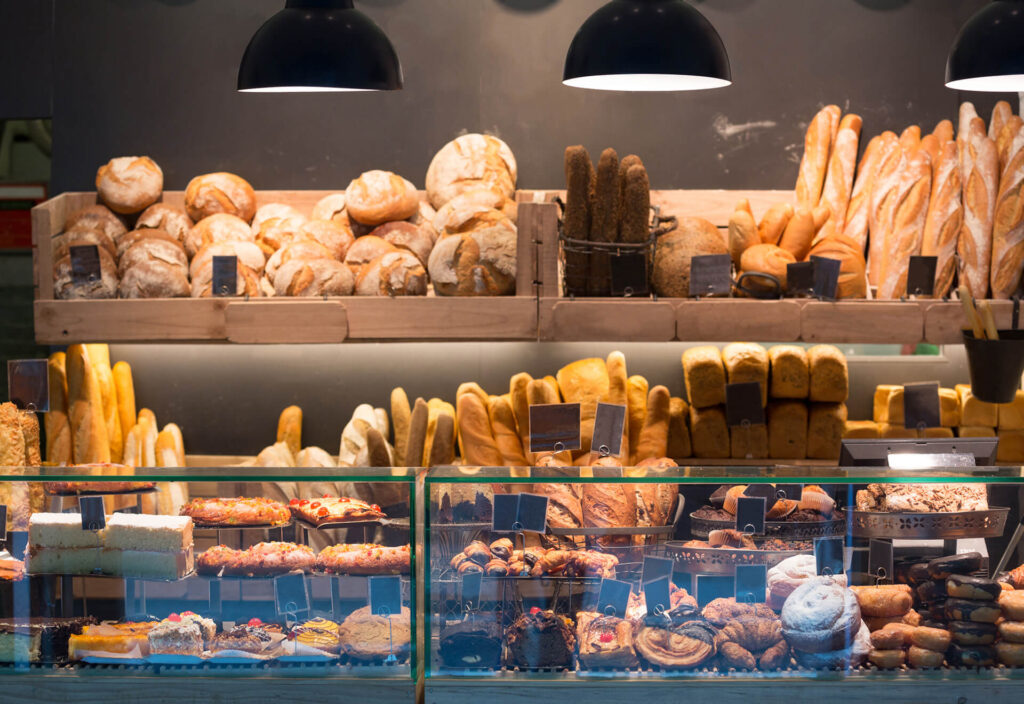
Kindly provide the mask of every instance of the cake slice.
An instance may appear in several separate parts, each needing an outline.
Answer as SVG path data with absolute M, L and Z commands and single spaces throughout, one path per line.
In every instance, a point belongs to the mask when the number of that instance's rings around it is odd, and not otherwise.
M 186 549 L 175 552 L 168 552 L 152 550 L 106 549 L 102 550 L 100 556 L 100 566 L 103 573 L 126 577 L 174 580 L 178 579 L 192 572 L 194 568 L 194 549 L 190 546 Z
M 81 513 L 34 513 L 29 519 L 29 544 L 34 548 L 78 548 L 99 547 L 103 539 L 103 531 L 95 531 L 83 530 Z
M 80 575 L 91 574 L 101 569 L 101 558 L 102 550 L 98 547 L 64 548 L 56 548 L 36 547 L 33 543 L 27 561 L 27 570 L 29 574 L 75 574 Z
M 104 540 L 104 546 L 109 549 L 117 549 L 139 551 L 181 552 L 193 546 L 192 519 L 186 516 L 173 516 L 115 513 L 108 519 Z

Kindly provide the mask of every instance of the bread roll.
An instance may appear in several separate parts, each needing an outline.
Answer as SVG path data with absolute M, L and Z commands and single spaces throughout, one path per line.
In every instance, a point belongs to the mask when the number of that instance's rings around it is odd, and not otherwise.
M 807 436 L 807 459 L 835 459 L 839 457 L 842 437 L 845 431 L 845 424 L 847 420 L 847 410 L 845 404 L 839 403 L 814 403 L 810 405 Z
M 49 410 L 44 417 L 47 450 L 46 461 L 57 466 L 70 464 L 72 460 L 71 431 L 68 415 L 67 385 L 65 368 L 66 358 L 64 351 L 51 354 L 48 363 L 49 395 Z
M 98 195 L 109 208 L 118 213 L 127 214 L 140 212 L 160 198 L 163 187 L 163 173 L 159 166 L 148 156 L 116 157 L 98 169 L 95 181 Z
M 355 241 L 351 228 L 346 223 L 335 220 L 324 220 L 314 219 L 306 222 L 300 227 L 299 236 L 314 240 L 326 248 L 334 259 L 343 261 L 349 249 Z
M 972 296 L 977 299 L 986 299 L 989 288 L 993 223 L 998 192 L 999 172 L 999 159 L 995 143 L 984 134 L 983 124 L 979 118 L 973 123 L 967 136 L 960 142 L 959 155 L 963 194 L 964 218 L 957 249 L 960 259 L 959 282 L 967 287 Z
M 894 299 L 905 295 L 910 257 L 920 253 L 922 245 L 931 191 L 932 171 L 931 159 L 923 149 L 909 154 L 896 194 L 897 202 L 891 210 L 891 229 L 886 229 L 885 254 L 882 267 L 882 276 L 878 283 L 878 297 L 882 299 Z
M 768 404 L 767 419 L 768 457 L 774 459 L 802 459 L 806 457 L 808 432 L 808 414 L 807 405 L 802 401 L 773 401 Z
M 432 229 L 436 232 L 443 232 L 459 214 L 468 211 L 481 211 L 496 210 L 500 212 L 511 220 L 515 222 L 517 210 L 515 202 L 506 197 L 504 193 L 491 186 L 475 186 L 461 193 L 453 198 L 436 211 L 430 221 Z
M 580 403 L 580 417 L 581 449 L 573 452 L 574 457 L 578 457 L 590 451 L 597 404 L 600 400 L 607 397 L 609 390 L 609 380 L 605 360 L 598 358 L 590 358 L 574 362 L 558 370 L 556 377 L 561 396 L 566 403 Z
M 228 213 L 219 213 L 207 217 L 197 222 L 185 239 L 185 245 L 186 253 L 191 257 L 196 255 L 203 247 L 213 243 L 219 243 L 233 241 L 254 242 L 254 237 L 248 224 L 243 219 Z
M 126 270 L 120 281 L 118 290 L 121 298 L 163 298 L 186 297 L 190 296 L 190 286 L 186 266 L 155 258 L 133 266 Z
M 316 241 L 303 239 L 291 242 L 274 252 L 266 262 L 266 272 L 268 279 L 273 283 L 276 279 L 277 270 L 285 264 L 296 259 L 307 260 L 313 260 L 322 259 L 335 261 L 327 249 Z
M 771 275 L 779 281 L 782 291 L 786 289 L 788 276 L 788 265 L 797 261 L 793 254 L 778 246 L 770 244 L 759 244 L 746 250 L 741 259 L 741 269 L 743 274 L 759 273 Z M 745 285 L 761 287 L 757 282 L 747 281 Z
M 868 238 L 868 226 L 871 209 L 871 195 L 874 183 L 882 164 L 898 143 L 898 138 L 891 130 L 874 137 L 868 144 L 856 171 L 856 178 L 842 229 L 843 234 L 855 242 L 863 254 Z
M 1014 137 L 1007 152 L 1008 158 L 1002 172 L 994 217 L 991 274 L 990 280 L 992 297 L 996 299 L 1008 299 L 1018 290 L 1024 266 L 1024 203 L 1021 192 L 1024 181 L 1024 127 L 1020 127 Z
M 133 230 L 123 235 L 116 243 L 116 257 L 120 265 L 120 260 L 128 250 L 140 243 L 145 241 L 156 240 L 168 245 L 175 247 L 185 256 L 185 251 L 184 246 L 177 238 L 162 230 L 147 228 Z
M 351 182 L 346 190 L 345 198 L 346 208 L 349 217 L 365 225 L 378 225 L 395 220 L 403 220 L 411 216 L 417 211 L 419 199 L 415 186 L 411 182 L 392 172 L 378 170 L 366 171 Z
M 266 260 L 262 250 L 255 243 L 244 241 L 225 241 L 206 245 L 193 257 L 189 267 L 190 276 L 195 279 L 202 269 L 212 266 L 212 257 L 217 256 L 235 256 L 240 264 L 244 265 L 258 274 L 262 274 L 265 268 Z
M 54 293 L 58 299 L 107 299 L 116 297 L 119 282 L 113 257 L 103 247 L 98 247 L 100 270 L 100 278 L 94 281 L 76 284 L 72 278 L 72 267 L 70 254 L 57 261 L 54 267 Z M 70 246 L 77 246 L 75 242 L 71 242 Z
M 258 228 L 252 227 L 257 245 L 265 252 L 273 253 L 297 240 L 302 238 L 301 228 L 307 221 L 304 216 L 298 215 L 289 217 L 273 217 L 263 220 Z
M 821 198 L 819 204 L 829 210 L 829 217 L 826 234 L 844 231 L 847 210 L 852 194 L 862 121 L 860 115 L 848 114 L 842 118 L 829 161 Z M 795 252 L 798 259 L 804 258 Z
M 810 373 L 809 400 L 816 402 L 825 402 L 840 403 L 845 402 L 849 395 L 849 377 L 846 359 L 842 352 L 836 347 L 831 345 L 815 345 L 807 350 Z
M 501 216 L 494 219 L 476 219 L 476 226 L 468 222 L 459 228 L 462 232 L 441 238 L 433 247 L 428 260 L 428 267 L 435 292 L 439 295 L 477 296 L 508 295 L 515 292 L 517 233 L 514 225 L 507 218 Z
M 389 222 L 374 229 L 370 234 L 385 240 L 398 248 L 406 250 L 414 254 L 425 267 L 434 244 L 433 237 L 422 228 L 405 221 Z
M 761 345 L 750 343 L 732 343 L 722 349 L 722 358 L 726 373 L 727 384 L 756 382 L 760 386 L 762 406 L 767 404 L 769 366 L 769 358 L 767 352 Z
M 721 254 L 730 254 L 721 234 L 713 224 L 701 218 L 680 217 L 677 229 L 659 238 L 652 274 L 652 286 L 657 294 L 664 297 L 689 297 L 690 260 L 694 256 Z
M 53 260 L 56 261 L 68 255 L 70 246 L 96 245 L 110 255 L 116 258 L 119 254 L 117 244 L 104 231 L 93 228 L 86 228 L 80 224 L 53 238 L 52 243 L 52 250 Z
M 348 226 L 348 219 L 346 211 L 345 192 L 339 192 L 327 195 L 320 199 L 314 206 L 311 213 L 311 219 L 316 220 L 340 221 Z
M 671 398 L 667 388 L 659 385 L 651 388 L 648 396 L 646 419 L 638 440 L 635 456 L 637 462 L 651 458 L 659 458 L 668 456 L 668 444 Z
M 398 251 L 396 247 L 382 238 L 371 235 L 367 235 L 357 239 L 349 249 L 344 260 L 345 264 L 351 268 L 357 275 L 362 266 L 387 253 Z
M 218 172 L 196 176 L 187 185 L 185 195 L 185 207 L 189 217 L 198 222 L 209 216 L 220 213 L 224 213 L 236 216 L 248 225 L 253 219 L 256 209 L 255 191 L 247 181 L 232 173 Z
M 490 135 L 467 134 L 454 139 L 439 150 L 430 163 L 426 176 L 426 190 L 429 201 L 435 209 L 440 208 L 454 197 L 471 188 L 482 186 L 492 187 L 511 199 L 514 195 L 517 177 L 517 166 L 515 158 L 508 145 L 498 138 Z
M 264 222 L 271 219 L 302 221 L 306 221 L 306 216 L 300 211 L 293 206 L 284 203 L 276 202 L 272 202 L 263 204 L 257 208 L 250 224 L 254 236 L 258 236 Z
M 840 272 L 836 292 L 836 299 L 862 299 L 867 297 L 867 283 L 866 265 L 863 253 L 863 249 L 854 241 L 845 235 L 836 233 L 819 241 L 812 247 L 809 256 L 817 256 L 840 260 Z
M 97 204 L 77 210 L 69 215 L 64 225 L 65 232 L 75 229 L 93 229 L 102 231 L 113 241 L 117 241 L 119 237 L 125 233 L 127 229 L 121 219 L 105 206 Z
M 104 414 L 101 385 L 85 345 L 76 344 L 68 347 L 66 361 L 66 368 L 68 388 L 68 412 L 72 442 L 72 461 L 76 464 L 104 463 L 111 461 L 110 448 L 107 435 L 107 427 Z
M 183 210 L 170 206 L 165 203 L 154 203 L 141 213 L 135 223 L 136 229 L 156 229 L 167 233 L 179 241 L 183 245 L 187 234 L 194 224 L 193 222 Z
M 119 261 L 119 276 L 123 277 L 127 270 L 139 265 L 155 262 L 159 262 L 178 267 L 187 271 L 188 263 L 184 250 L 179 244 L 160 239 L 143 239 L 134 244 L 124 252 Z
M 729 251 L 735 267 L 740 270 L 742 254 L 749 248 L 761 243 L 753 216 L 745 210 L 737 209 L 729 219 Z
M 763 216 L 758 226 L 758 231 L 761 243 L 777 245 L 795 212 L 793 206 L 788 203 L 777 203 L 769 208 Z
M 802 261 L 806 259 L 815 237 L 815 228 L 813 214 L 809 211 L 800 207 L 794 214 L 788 223 L 779 241 L 779 247 L 788 252 L 794 257 L 794 261 Z
M 362 267 L 355 283 L 355 295 L 407 296 L 426 295 L 427 289 L 427 273 L 414 255 L 408 251 L 401 250 L 383 254 Z
M 729 432 L 726 422 L 724 406 L 714 406 L 703 408 L 697 408 L 690 404 L 690 426 L 694 457 L 705 459 L 718 458 L 722 459 L 730 457 L 731 447 Z
M 818 205 L 825 180 L 831 150 L 840 119 L 841 112 L 838 106 L 831 105 L 822 109 L 812 120 L 808 128 L 805 139 L 805 148 L 799 171 L 796 188 L 796 195 L 799 205 L 809 210 Z

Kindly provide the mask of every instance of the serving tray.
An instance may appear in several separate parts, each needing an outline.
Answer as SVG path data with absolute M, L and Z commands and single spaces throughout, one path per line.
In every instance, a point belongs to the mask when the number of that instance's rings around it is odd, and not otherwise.
M 1002 536 L 1010 508 L 991 506 L 988 510 L 938 513 L 912 513 L 851 511 L 851 529 L 853 537 L 868 538 L 948 539 L 996 537 Z
M 714 548 L 702 548 L 684 547 L 683 541 L 666 541 L 665 546 L 667 556 L 675 560 L 676 569 L 682 572 L 692 574 L 720 575 L 733 576 L 737 565 L 765 565 L 770 568 L 790 557 L 809 552 L 805 550 L 761 550 Z
M 820 537 L 830 537 L 841 536 L 846 533 L 846 517 L 822 521 L 765 521 L 765 536 L 786 540 L 807 540 Z M 735 529 L 735 521 L 700 518 L 690 513 L 691 533 L 694 538 L 706 539 L 712 530 Z

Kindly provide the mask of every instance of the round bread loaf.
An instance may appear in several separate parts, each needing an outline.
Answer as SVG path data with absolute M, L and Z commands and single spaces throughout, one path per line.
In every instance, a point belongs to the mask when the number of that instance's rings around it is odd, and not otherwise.
M 186 266 L 154 257 L 143 261 L 125 270 L 119 285 L 119 293 L 122 298 L 162 298 L 189 297 L 190 287 Z M 134 249 L 147 246 L 145 241 L 135 246 Z
M 248 224 L 237 216 L 225 213 L 219 213 L 207 217 L 201 220 L 191 229 L 186 237 L 185 244 L 186 253 L 192 258 L 201 248 L 211 243 L 231 241 L 247 241 L 252 242 L 254 238 Z
M 303 222 L 308 218 L 297 209 L 290 205 L 282 203 L 268 203 L 258 207 L 252 220 L 251 225 L 254 235 L 258 235 L 261 226 L 263 222 L 272 218 L 285 219 L 296 219 Z
M 679 219 L 677 229 L 662 236 L 658 240 L 652 276 L 652 286 L 657 294 L 664 297 L 689 297 L 690 262 L 693 256 L 728 254 L 728 249 L 722 235 L 712 223 L 701 218 L 683 217 Z
M 192 260 L 190 267 L 190 275 L 194 280 L 200 270 L 211 265 L 213 256 L 235 256 L 240 264 L 244 265 L 258 275 L 263 273 L 265 266 L 265 257 L 261 249 L 255 244 L 251 242 L 235 241 L 228 241 L 208 244 L 201 249 Z
M 262 222 L 259 229 L 254 231 L 259 232 L 256 236 L 256 243 L 266 252 L 272 253 L 295 240 L 300 234 L 300 228 L 307 220 L 303 215 L 288 217 L 271 217 Z
M 258 297 L 262 295 L 262 290 L 259 277 L 254 271 L 238 261 L 236 268 L 236 287 L 234 295 L 239 296 Z M 212 278 L 213 272 L 212 257 L 205 264 L 194 273 L 191 284 L 191 297 L 196 298 L 212 297 Z
M 274 282 L 275 294 L 281 296 L 347 296 L 352 294 L 354 285 L 354 277 L 350 269 L 341 262 L 334 259 L 293 259 L 285 263 L 278 269 Z
M 254 189 L 248 182 L 235 174 L 224 172 L 217 172 L 197 176 L 188 183 L 185 194 L 185 205 L 188 215 L 195 221 L 199 221 L 209 216 L 219 213 L 225 213 L 239 217 L 248 225 L 253 219 L 256 209 L 256 198 Z
M 427 291 L 427 273 L 414 254 L 404 250 L 397 250 L 378 257 L 361 268 L 355 284 L 355 295 L 409 296 L 425 295 Z
M 332 193 L 322 198 L 314 205 L 311 215 L 311 219 L 316 220 L 344 220 L 347 224 L 348 220 L 346 209 L 345 193 Z
M 433 225 L 433 221 L 436 216 L 436 212 L 429 202 L 421 199 L 418 204 L 417 212 L 408 218 L 408 222 L 420 226 L 426 226 L 436 241 L 437 233 Z
M 183 244 L 188 233 L 194 224 L 184 211 L 162 203 L 155 203 L 140 214 L 135 224 L 135 229 L 154 229 L 161 230 L 176 238 Z
M 826 576 L 808 580 L 794 590 L 785 603 L 781 612 L 781 619 L 784 637 L 794 649 L 807 653 L 822 653 L 844 649 L 853 640 L 861 627 L 861 614 L 857 599 L 853 592 L 842 584 Z
M 516 228 L 513 222 L 502 212 L 498 210 L 484 208 L 477 206 L 471 206 L 462 209 L 453 211 L 446 217 L 442 227 L 438 231 L 441 236 L 464 234 L 484 227 L 499 226 L 509 231 L 515 232 Z
M 781 287 L 784 292 L 787 281 L 787 265 L 797 261 L 791 252 L 772 244 L 759 244 L 746 249 L 741 256 L 741 271 L 746 274 L 755 273 L 769 274 L 779 280 Z M 756 279 L 752 280 L 744 280 L 744 286 L 753 286 L 770 290 L 771 286 L 761 286 Z
M 98 229 L 107 234 L 115 243 L 119 237 L 128 230 L 121 219 L 105 206 L 97 204 L 83 208 L 71 214 L 67 219 L 64 226 L 65 231 L 79 228 L 84 229 Z
M 476 296 L 507 295 L 515 293 L 517 235 L 515 227 L 506 217 L 502 216 L 498 219 L 475 220 L 477 227 L 462 234 L 443 236 L 434 246 L 428 262 L 428 266 L 436 295 Z
M 56 261 L 68 254 L 68 248 L 73 245 L 95 245 L 115 258 L 117 254 L 117 247 L 114 241 L 102 230 L 87 227 L 83 225 L 76 225 L 75 227 L 52 239 L 53 255 L 53 260 Z
M 181 245 L 157 238 L 140 240 L 127 249 L 121 257 L 118 263 L 119 276 L 123 279 L 129 269 L 145 263 L 155 261 L 181 267 L 184 276 L 187 282 L 188 261 Z
M 417 213 L 419 198 L 415 185 L 398 175 L 388 171 L 374 170 L 363 173 L 350 183 L 345 194 L 346 211 L 351 218 L 365 225 L 379 225 L 389 221 L 406 219 Z
M 491 135 L 467 134 L 454 139 L 439 150 L 429 165 L 426 177 L 426 188 L 429 201 L 436 210 L 464 191 L 480 186 L 490 186 L 510 199 L 514 195 L 517 178 L 517 164 L 511 149 L 500 139 Z
M 359 269 L 365 264 L 387 253 L 397 251 L 396 247 L 382 238 L 371 235 L 367 235 L 356 239 L 349 249 L 344 259 L 345 264 L 352 268 L 354 273 L 358 274 Z
M 294 241 L 274 253 L 268 260 L 266 266 L 266 274 L 271 283 L 275 283 L 275 276 L 280 267 L 292 260 L 299 259 L 304 260 L 327 259 L 333 259 L 329 250 L 319 243 L 313 240 L 302 239 Z
M 302 225 L 299 232 L 302 237 L 313 239 L 328 249 L 334 259 L 342 262 L 355 240 L 347 221 L 338 219 L 331 220 L 313 219 Z
M 862 248 L 852 239 L 840 233 L 834 233 L 811 246 L 810 256 L 817 256 L 839 260 L 841 262 L 836 297 L 842 299 L 861 299 L 867 297 L 867 286 L 866 265 Z
M 54 271 L 54 294 L 59 299 L 98 299 L 115 298 L 117 294 L 118 282 L 117 269 L 114 259 L 106 249 L 98 247 L 100 266 L 100 278 L 94 281 L 80 284 L 75 284 L 72 279 L 72 270 L 70 254 L 65 256 L 55 262 Z M 74 246 L 76 242 L 70 242 L 68 246 Z
M 498 210 L 515 222 L 516 212 L 515 202 L 507 198 L 504 194 L 490 186 L 477 186 L 464 191 L 447 202 L 437 210 L 432 221 L 435 230 L 439 232 L 444 231 L 449 225 L 449 220 L 457 212 L 474 209 L 483 210 Z
M 98 195 L 109 208 L 118 213 L 127 214 L 140 212 L 160 198 L 163 187 L 163 174 L 159 166 L 149 157 L 130 156 L 114 158 L 98 169 L 95 181 Z
M 420 260 L 421 264 L 426 265 L 434 244 L 432 236 L 423 228 L 406 221 L 397 221 L 384 224 L 372 231 L 371 236 L 379 237 L 390 243 L 396 247 L 410 251 Z
M 184 245 L 177 238 L 166 232 L 160 229 L 143 228 L 128 232 L 117 241 L 117 256 L 119 261 L 126 251 L 139 242 L 150 239 L 158 240 L 170 243 L 177 246 L 185 257 Z

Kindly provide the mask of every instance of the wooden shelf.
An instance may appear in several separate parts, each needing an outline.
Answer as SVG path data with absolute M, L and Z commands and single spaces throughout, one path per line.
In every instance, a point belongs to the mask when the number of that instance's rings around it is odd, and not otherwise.
M 877 301 L 855 301 L 833 302 L 808 301 L 803 304 L 801 319 L 801 340 L 805 342 L 850 343 L 914 344 L 924 340 L 924 309 L 929 303 Z
M 686 300 L 676 300 L 676 338 L 683 341 L 728 342 L 742 340 L 766 342 L 782 342 L 799 340 L 801 336 L 801 303 L 796 301 L 765 301 L 738 299 Z
M 673 341 L 676 335 L 676 305 L 668 300 L 634 299 L 541 299 L 540 304 L 538 338 L 543 341 Z

